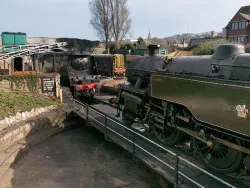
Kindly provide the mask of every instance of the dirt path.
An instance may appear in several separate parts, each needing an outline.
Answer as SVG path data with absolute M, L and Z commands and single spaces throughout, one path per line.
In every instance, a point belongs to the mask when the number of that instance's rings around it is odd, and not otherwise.
M 137 188 L 157 187 L 152 177 L 137 165 L 135 161 L 132 161 L 128 153 L 114 144 L 103 139 L 103 135 L 94 129 L 81 126 L 80 127 L 69 130 L 48 139 L 31 148 L 23 157 L 12 166 L 12 169 L 5 178 L 3 187 L 20 188 L 97 188 L 126 187 L 130 188 L 139 187 Z M 77 122 L 78 125 L 83 123 Z M 11 186 L 7 183 L 11 182 Z

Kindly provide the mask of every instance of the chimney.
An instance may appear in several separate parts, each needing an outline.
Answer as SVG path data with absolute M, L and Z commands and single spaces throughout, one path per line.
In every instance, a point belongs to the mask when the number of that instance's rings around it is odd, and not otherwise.
M 160 45 L 149 45 L 148 48 L 149 52 L 149 56 L 155 56 L 159 54 L 159 51 Z

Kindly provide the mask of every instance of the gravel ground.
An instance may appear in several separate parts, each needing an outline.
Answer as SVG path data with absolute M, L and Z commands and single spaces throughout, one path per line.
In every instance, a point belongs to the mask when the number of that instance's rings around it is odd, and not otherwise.
M 153 187 L 158 187 L 153 177 L 142 169 L 133 161 L 128 153 L 118 146 L 103 139 L 103 135 L 94 129 L 79 125 L 84 123 L 82 122 L 77 122 L 78 126 L 72 129 L 45 140 L 32 148 L 11 166 L 12 169 L 3 180 L 4 184 L 3 187 L 20 188 L 93 188 L 126 187 L 130 188 L 138 187 L 142 188 Z

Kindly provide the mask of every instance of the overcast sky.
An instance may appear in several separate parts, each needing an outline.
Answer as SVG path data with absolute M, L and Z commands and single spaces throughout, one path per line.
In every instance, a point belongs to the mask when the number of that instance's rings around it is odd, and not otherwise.
M 128 0 L 128 4 L 132 21 L 131 34 L 131 38 L 135 39 L 141 36 L 146 38 L 150 29 L 152 37 L 164 37 L 188 32 L 191 33 L 197 33 L 209 31 L 221 31 L 241 6 L 250 5 L 250 0 Z M 59 37 L 86 38 L 84 39 L 97 40 L 95 32 L 89 24 L 90 16 L 88 5 L 89 0 L 0 0 L 1 10 L 0 32 L 6 31 L 11 32 L 26 32 L 28 36 Z

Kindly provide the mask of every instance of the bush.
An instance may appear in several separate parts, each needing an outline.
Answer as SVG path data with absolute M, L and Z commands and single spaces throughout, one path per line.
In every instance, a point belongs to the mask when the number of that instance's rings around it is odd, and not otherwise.
M 246 53 L 250 53 L 250 45 L 249 45 L 245 47 L 245 51 Z
M 216 46 L 218 46 L 220 44 L 224 44 L 229 43 L 224 39 L 217 39 L 219 40 L 215 40 L 204 43 L 199 44 L 199 45 L 192 50 L 192 51 L 194 55 L 212 55 L 214 53 Z
M 46 107 L 46 106 L 55 105 L 59 105 L 56 101 L 52 101 L 52 100 L 46 98 L 30 96 L 26 93 L 24 93 L 20 92 L 20 93 L 12 91 L 1 91 L 0 94 L 0 120 L 6 117 L 12 116 L 19 112 L 29 111 L 35 108 Z
M 124 43 L 126 44 L 122 44 L 120 47 L 120 49 L 134 49 L 134 47 L 132 43 Z

